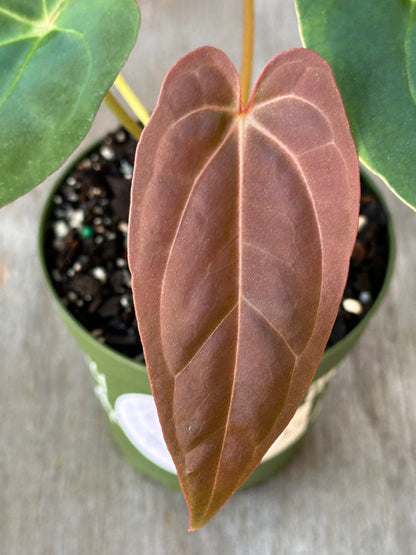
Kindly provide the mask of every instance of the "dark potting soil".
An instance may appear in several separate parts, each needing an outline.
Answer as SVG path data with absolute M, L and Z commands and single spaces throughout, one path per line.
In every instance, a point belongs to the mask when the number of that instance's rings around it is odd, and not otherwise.
M 121 129 L 110 134 L 66 175 L 55 194 L 45 239 L 45 258 L 53 284 L 62 302 L 79 322 L 90 331 L 95 338 L 129 357 L 143 362 L 143 354 L 133 307 L 130 274 L 127 265 L 127 226 L 131 182 L 136 142 L 128 133 Z M 351 260 L 348 281 L 336 321 L 327 346 L 335 344 L 357 325 L 372 306 L 382 286 L 385 277 L 388 255 L 387 216 L 382 206 L 372 192 L 362 183 L 359 232 Z

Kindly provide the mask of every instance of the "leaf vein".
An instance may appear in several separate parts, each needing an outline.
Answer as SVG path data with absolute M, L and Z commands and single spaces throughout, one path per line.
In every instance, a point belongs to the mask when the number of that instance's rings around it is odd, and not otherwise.
M 168 131 L 176 127 L 176 126 L 195 114 L 202 113 L 205 111 L 218 111 L 235 115 L 235 110 L 225 107 L 214 105 L 206 105 L 188 112 L 173 122 L 168 129 Z
M 283 95 L 260 103 L 255 105 L 251 110 L 252 113 L 265 106 L 279 102 L 283 100 L 294 99 L 304 104 L 311 106 L 314 110 L 318 112 L 323 116 L 331 130 L 332 136 L 332 141 L 334 138 L 333 131 L 332 127 L 331 122 L 325 112 L 322 110 L 315 104 L 306 99 L 299 96 L 295 94 L 291 93 L 292 94 Z
M 305 175 L 297 157 L 290 150 L 285 144 L 263 126 L 253 117 L 250 120 L 250 125 L 256 129 L 259 132 L 263 134 L 269 139 L 277 144 L 289 157 L 294 163 L 301 177 L 310 201 L 315 211 L 316 209 L 312 194 Z M 319 235 L 320 242 L 319 240 L 321 263 L 322 266 L 323 261 L 322 244 L 323 246 L 322 231 L 318 221 L 316 218 L 316 225 Z M 322 279 L 321 284 L 319 299 L 316 305 L 315 319 L 321 302 L 322 292 Z M 345 159 L 341 156 L 342 159 L 345 165 Z M 339 153 L 339 148 L 335 145 L 338 151 Z
M 276 260 L 282 264 L 290 268 L 293 273 L 295 273 L 295 269 L 292 263 L 277 255 L 272 253 L 265 249 L 248 241 L 244 241 L 244 245 L 248 247 L 258 251 L 266 255 L 267 256 Z
M 28 64 L 34 53 L 38 47 L 43 37 L 39 37 L 37 41 L 33 45 L 17 73 L 6 94 L 0 103 L 0 109 L 8 99 L 12 93 L 18 82 L 24 70 Z
M 18 83 L 22 74 L 42 41 L 51 31 L 61 32 L 78 36 L 83 42 L 89 57 L 89 64 L 88 75 L 91 75 L 92 59 L 92 53 L 88 43 L 84 35 L 80 32 L 73 29 L 70 29 L 54 27 L 44 35 L 40 36 L 36 42 L 35 42 L 18 71 L 6 94 L 0 102 L 0 109 L 11 95 Z M 81 96 L 81 91 L 77 103 L 69 116 L 74 112 Z M 85 79 L 83 85 L 83 91 L 87 84 L 87 79 Z
M 35 39 L 39 38 L 39 35 L 20 35 L 22 36 L 8 40 L 3 41 L 5 42 L 0 42 L 0 47 L 6 46 L 25 40 L 31 39 Z
M 243 296 L 244 301 L 259 315 L 263 318 L 264 321 L 268 324 L 270 328 L 274 330 L 277 335 L 281 338 L 290 352 L 296 360 L 301 354 L 295 352 L 295 351 L 287 339 L 282 333 L 282 332 L 278 330 L 262 311 L 253 304 L 247 297 Z
M 191 358 L 179 371 L 175 373 L 174 377 L 175 381 L 181 373 L 182 374 L 189 366 L 195 358 L 196 358 L 208 341 L 237 307 L 238 303 L 236 302 L 228 312 L 223 316 L 219 322 L 211 332 L 208 335 L 201 344 L 200 346 Z
M 7 8 L 0 7 L 0 13 L 1 13 L 7 17 L 11 17 L 10 18 L 25 24 L 32 25 L 36 22 L 27 18 L 15 12 L 5 9 Z
M 207 159 L 202 168 L 196 177 L 193 183 L 183 209 L 179 218 L 178 224 L 170 247 L 166 262 L 164 274 L 162 279 L 161 292 L 161 297 L 163 296 L 165 287 L 167 273 L 167 269 L 169 265 L 183 221 L 189 206 L 192 197 L 198 183 L 211 163 L 230 137 L 236 124 L 234 122 L 221 141 Z
M 53 9 L 49 17 L 51 18 L 51 22 L 54 22 L 61 14 L 64 8 L 65 3 L 67 5 L 69 0 L 59 0 Z

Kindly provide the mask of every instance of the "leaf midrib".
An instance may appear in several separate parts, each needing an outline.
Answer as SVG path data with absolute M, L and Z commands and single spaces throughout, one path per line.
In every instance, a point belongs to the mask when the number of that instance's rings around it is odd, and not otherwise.
M 237 321 L 237 327 L 236 350 L 230 397 L 224 429 L 222 442 L 210 496 L 204 513 L 202 517 L 202 522 L 204 522 L 208 513 L 209 513 L 213 498 L 216 492 L 216 487 L 218 479 L 229 426 L 231 417 L 233 402 L 236 386 L 236 380 L 238 367 L 241 326 L 241 313 L 243 297 L 242 286 L 242 272 L 243 222 L 243 208 L 244 158 L 244 149 L 246 129 L 246 114 L 237 114 L 236 118 L 239 124 L 238 131 L 239 165 L 238 190 L 238 202 L 239 206 L 238 215 L 238 241 L 239 245 L 238 252 L 238 295 L 237 308 L 238 312 Z
M 289 351 L 294 357 L 294 362 L 288 383 L 287 393 L 289 391 L 297 361 L 302 353 L 296 353 L 290 345 L 286 338 L 278 331 L 258 308 L 246 299 L 242 291 L 242 248 L 243 244 L 242 233 L 243 228 L 242 215 L 242 197 L 243 181 L 244 139 L 248 124 L 266 136 L 270 135 L 264 127 L 256 120 L 252 117 L 249 122 L 245 122 L 247 114 L 237 114 L 236 117 L 240 119 L 239 146 L 240 153 L 239 192 L 239 273 L 238 302 L 237 300 L 238 312 L 238 317 L 235 365 L 226 422 L 224 426 L 224 434 L 213 483 L 209 500 L 201 520 L 203 523 L 210 511 L 212 502 L 216 491 L 216 486 L 218 479 L 230 421 L 231 417 L 236 382 L 238 363 L 239 336 L 241 327 L 241 310 L 243 301 L 248 303 L 253 309 L 260 313 L 265 320 L 284 342 Z M 310 198 L 310 203 L 314 206 L 313 198 L 306 179 L 296 157 L 285 146 L 277 137 L 274 137 L 275 142 L 278 144 L 279 148 L 288 154 L 295 163 L 297 168 L 305 184 L 305 188 Z M 320 237 L 321 255 L 322 261 L 322 231 L 316 218 L 317 229 Z M 307 346 L 315 328 L 313 327 L 310 336 L 306 342 L 303 351 Z M 318 303 L 317 301 L 316 314 L 318 312 L 321 300 L 321 292 Z M 313 105 L 314 109 L 318 109 L 316 105 Z M 253 106 L 251 112 L 255 111 Z

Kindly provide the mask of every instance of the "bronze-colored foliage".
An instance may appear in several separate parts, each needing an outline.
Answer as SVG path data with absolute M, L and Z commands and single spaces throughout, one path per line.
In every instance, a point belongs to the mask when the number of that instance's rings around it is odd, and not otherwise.
M 133 185 L 129 238 L 129 255 L 136 311 L 152 386 L 165 438 L 174 460 L 191 514 L 190 527 L 196 529 L 208 521 L 251 473 L 294 414 L 314 376 L 338 310 L 348 272 L 349 260 L 356 233 L 359 203 L 359 179 L 358 160 L 343 107 L 330 67 L 318 54 L 302 48 L 279 54 L 265 67 L 247 107 L 240 106 L 240 85 L 236 70 L 224 53 L 206 46 L 183 57 L 167 75 L 156 108 L 138 146 Z

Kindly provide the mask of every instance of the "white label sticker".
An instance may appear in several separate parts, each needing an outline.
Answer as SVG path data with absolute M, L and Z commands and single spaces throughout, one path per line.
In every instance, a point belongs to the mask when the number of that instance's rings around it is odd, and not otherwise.
M 125 394 L 117 398 L 115 405 L 115 410 L 119 424 L 132 444 L 146 457 L 155 464 L 168 471 L 176 474 L 176 469 L 163 437 L 153 397 L 145 394 L 132 393 L 130 394 Z
M 109 401 L 105 375 L 100 373 L 95 363 L 90 361 L 89 366 L 96 383 L 95 392 L 107 414 L 112 421 L 120 426 L 129 440 L 140 453 L 152 462 L 170 473 L 177 474 L 175 466 L 166 445 L 158 418 L 156 406 L 153 397 L 147 394 L 133 393 L 124 394 L 117 398 L 114 409 Z M 265 461 L 277 456 L 297 441 L 305 432 L 316 411 L 315 400 L 324 390 L 335 373 L 335 368 L 311 384 L 305 399 L 298 409 L 286 428 L 275 441 L 265 455 L 261 461 Z

